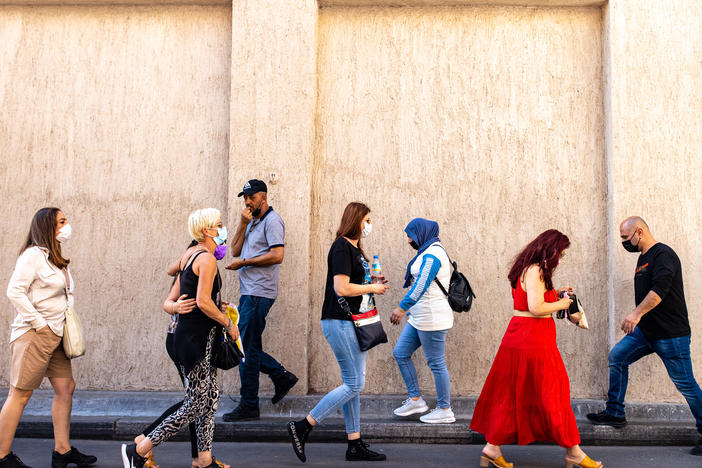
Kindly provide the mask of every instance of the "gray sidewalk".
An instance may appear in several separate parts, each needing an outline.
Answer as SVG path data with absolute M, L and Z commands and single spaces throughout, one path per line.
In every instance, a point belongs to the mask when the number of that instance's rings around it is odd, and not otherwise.
M 310 441 L 306 446 L 307 462 L 303 463 L 297 460 L 289 443 L 235 443 L 219 442 L 214 444 L 213 452 L 217 458 L 237 468 L 249 466 L 259 468 L 308 467 L 325 468 L 454 468 L 461 467 L 478 468 L 481 446 L 474 445 L 387 444 L 373 443 L 371 449 L 387 454 L 387 461 L 378 463 L 358 462 L 348 462 L 343 459 L 347 445 L 343 443 L 317 443 L 313 433 Z M 606 468 L 699 468 L 702 464 L 702 457 L 689 455 L 689 447 L 654 446 L 648 447 L 584 447 L 585 452 L 597 460 L 601 460 Z M 548 445 L 511 446 L 503 446 L 504 455 L 519 468 L 563 468 L 565 452 L 560 446 Z M 16 439 L 12 449 L 29 465 L 35 468 L 43 468 L 49 466 L 53 440 L 37 439 Z M 123 468 L 120 456 L 120 441 L 84 441 L 74 443 L 80 450 L 99 457 L 93 468 Z M 155 450 L 155 460 L 163 468 L 184 468 L 190 466 L 190 447 L 188 442 L 165 442 Z
M 80 391 L 75 394 L 71 429 L 73 438 L 116 440 L 129 439 L 138 433 L 164 410 L 181 399 L 183 394 L 174 392 L 122 392 Z M 593 426 L 586 421 L 585 414 L 601 410 L 604 402 L 593 400 L 573 400 L 573 405 L 583 445 L 695 445 L 697 433 L 691 413 L 686 405 L 633 403 L 627 406 L 628 427 L 618 430 L 607 426 Z M 364 395 L 361 400 L 362 432 L 365 438 L 381 442 L 404 443 L 414 442 L 425 443 L 483 444 L 485 439 L 481 435 L 471 431 L 469 426 L 475 403 L 475 397 L 456 397 L 451 400 L 458 422 L 450 425 L 426 425 L 415 420 L 404 420 L 393 417 L 392 409 L 400 405 L 405 397 L 400 395 Z M 228 396 L 223 394 L 218 409 L 215 439 L 219 441 L 262 441 L 271 442 L 287 440 L 285 421 L 303 417 L 320 399 L 322 395 L 289 396 L 276 406 L 271 405 L 269 398 L 262 398 L 261 420 L 228 423 L 221 420 L 221 415 L 231 410 L 237 403 Z M 26 409 L 18 430 L 17 437 L 53 437 L 50 413 L 52 391 L 39 390 L 35 392 Z M 338 442 L 344 439 L 343 419 L 340 412 L 315 429 L 315 442 Z M 0 400 L 4 401 L 7 389 L 0 391 Z

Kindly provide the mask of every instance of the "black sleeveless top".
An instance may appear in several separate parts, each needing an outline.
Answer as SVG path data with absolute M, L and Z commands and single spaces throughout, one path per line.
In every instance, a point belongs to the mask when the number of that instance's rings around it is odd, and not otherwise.
M 178 363 L 184 367 L 185 376 L 205 357 L 207 342 L 211 329 L 220 324 L 209 317 L 196 306 L 190 313 L 179 315 L 178 323 L 175 333 L 174 342 Z M 199 278 L 192 269 L 193 261 L 205 251 L 200 251 L 193 254 L 186 264 L 185 269 L 180 272 L 180 295 L 187 294 L 187 299 L 195 299 L 197 295 L 197 290 Z M 219 295 L 221 287 L 221 278 L 218 269 L 212 289 L 212 299 L 217 307 L 222 307 Z

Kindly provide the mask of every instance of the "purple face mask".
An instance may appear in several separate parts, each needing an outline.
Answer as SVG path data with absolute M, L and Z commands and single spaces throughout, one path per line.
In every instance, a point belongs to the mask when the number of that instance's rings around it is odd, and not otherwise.
M 215 255 L 216 260 L 220 260 L 224 258 L 226 254 L 227 250 L 227 248 L 226 244 L 222 244 L 217 246 L 214 252 L 214 257 Z

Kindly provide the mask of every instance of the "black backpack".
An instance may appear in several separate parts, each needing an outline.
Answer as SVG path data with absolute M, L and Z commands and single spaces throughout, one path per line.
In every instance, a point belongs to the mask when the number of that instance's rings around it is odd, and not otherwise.
M 451 309 L 457 312 L 465 312 L 469 311 L 472 305 L 472 301 L 476 297 L 466 277 L 458 271 L 456 262 L 451 261 L 449 256 L 449 261 L 453 268 L 448 292 L 435 276 L 435 280 L 441 290 L 447 297 Z M 448 253 L 444 250 L 448 258 Z

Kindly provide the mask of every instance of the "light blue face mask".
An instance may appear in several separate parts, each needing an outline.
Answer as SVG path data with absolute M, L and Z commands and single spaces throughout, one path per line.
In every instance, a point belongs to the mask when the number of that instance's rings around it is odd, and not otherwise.
M 213 239 L 217 245 L 221 245 L 225 243 L 227 240 L 227 230 L 224 226 L 220 228 L 217 228 L 219 234 L 215 237 L 213 237 Z

